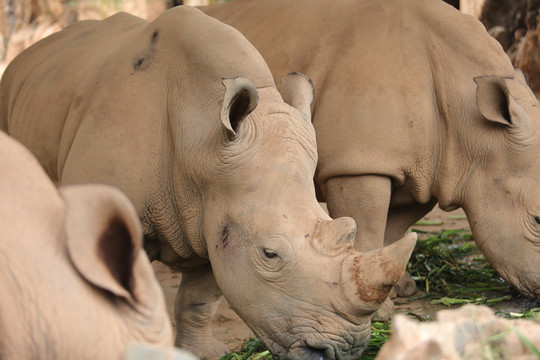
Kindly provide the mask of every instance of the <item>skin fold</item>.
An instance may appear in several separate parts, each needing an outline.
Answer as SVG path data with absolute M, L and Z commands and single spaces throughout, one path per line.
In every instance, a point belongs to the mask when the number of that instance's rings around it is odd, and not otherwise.
M 343 217 L 332 220 L 317 203 L 313 181 L 318 157 L 314 128 L 309 120 L 314 87 L 304 75 L 291 73 L 280 82 L 281 95 L 264 60 L 252 45 L 236 30 L 189 7 L 178 7 L 165 12 L 151 23 L 123 13 L 101 21 L 84 21 L 53 35 L 26 50 L 8 66 L 0 84 L 0 126 L 31 149 L 52 179 L 61 184 L 102 183 L 119 187 L 133 203 L 143 225 L 144 246 L 151 259 L 157 259 L 184 272 L 175 303 L 176 345 L 192 351 L 203 359 L 216 359 L 228 350 L 211 335 L 210 324 L 222 295 L 277 359 L 358 359 L 370 339 L 370 315 L 379 308 L 404 270 L 417 238 L 414 233 L 388 247 L 362 253 L 353 248 L 357 227 L 351 218 Z

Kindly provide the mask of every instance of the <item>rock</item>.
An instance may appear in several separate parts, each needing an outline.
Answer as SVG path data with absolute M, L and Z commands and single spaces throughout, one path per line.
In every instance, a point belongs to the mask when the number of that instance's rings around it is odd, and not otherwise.
M 450 360 L 469 359 L 511 359 L 532 360 L 537 358 L 526 345 L 527 340 L 534 344 L 540 344 L 540 324 L 531 320 L 510 320 L 498 317 L 494 313 L 488 306 L 467 305 L 457 310 L 442 310 L 437 313 L 437 320 L 432 322 L 421 322 L 410 319 L 403 315 L 397 315 L 392 322 L 392 334 L 390 339 L 382 348 L 376 358 L 378 360 L 440 359 Z

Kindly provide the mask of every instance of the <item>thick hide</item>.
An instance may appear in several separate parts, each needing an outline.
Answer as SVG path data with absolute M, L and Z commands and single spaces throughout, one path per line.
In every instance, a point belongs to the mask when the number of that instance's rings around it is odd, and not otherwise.
M 217 359 L 228 349 L 211 336 L 210 326 L 221 294 L 278 359 L 358 359 L 370 337 L 370 315 L 380 307 L 404 269 L 417 237 L 413 233 L 390 247 L 364 254 L 352 249 L 356 228 L 352 218 L 331 219 L 317 203 L 313 181 L 317 160 L 315 133 L 309 117 L 314 88 L 306 77 L 294 72 L 283 79 L 282 88 L 289 105 L 284 102 L 262 57 L 239 32 L 191 7 L 178 7 L 165 12 L 151 23 L 122 12 L 102 21 L 82 21 L 32 46 L 15 59 L 6 70 L 0 86 L 0 125 L 33 151 L 52 179 L 64 184 L 92 182 L 113 185 L 123 190 L 134 204 L 143 224 L 145 247 L 150 257 L 183 270 L 182 282 L 175 301 L 176 344 L 206 359 Z

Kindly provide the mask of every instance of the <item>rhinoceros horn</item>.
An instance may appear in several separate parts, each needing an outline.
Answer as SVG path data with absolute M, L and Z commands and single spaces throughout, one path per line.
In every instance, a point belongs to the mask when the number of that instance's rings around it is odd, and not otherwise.
M 403 275 L 417 239 L 417 233 L 409 233 L 402 239 L 389 246 L 379 249 L 363 253 L 356 252 L 346 257 L 342 264 L 341 281 L 341 285 L 343 292 L 350 303 L 354 305 L 359 313 L 373 311 L 379 308 L 381 303 L 387 298 L 393 287 Z
M 329 221 L 322 221 L 317 223 L 312 237 L 311 244 L 316 251 L 327 256 L 336 256 L 350 249 L 353 248 L 356 231 L 356 226 L 354 220 L 348 217 L 342 217 Z

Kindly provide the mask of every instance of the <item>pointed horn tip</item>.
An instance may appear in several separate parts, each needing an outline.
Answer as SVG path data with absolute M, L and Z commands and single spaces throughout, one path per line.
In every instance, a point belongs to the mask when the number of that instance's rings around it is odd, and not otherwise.
M 410 233 L 406 234 L 403 238 L 388 246 L 390 248 L 394 251 L 391 252 L 398 254 L 399 257 L 407 257 L 407 260 L 411 256 L 416 244 L 418 236 L 414 231 Z
M 415 246 L 418 238 L 418 234 L 415 232 L 410 232 L 402 239 L 404 242 L 408 242 L 406 243 L 411 246 L 411 253 Z

